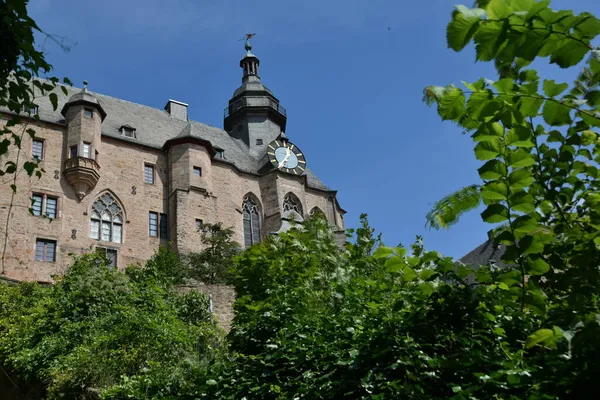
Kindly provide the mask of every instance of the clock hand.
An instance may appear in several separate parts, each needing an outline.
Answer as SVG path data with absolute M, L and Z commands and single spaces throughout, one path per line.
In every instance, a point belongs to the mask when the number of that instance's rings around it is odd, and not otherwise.
M 284 165 L 288 160 L 291 154 L 291 152 L 289 148 L 286 148 L 286 154 L 283 160 L 278 164 L 278 168 L 280 168 L 284 166 Z

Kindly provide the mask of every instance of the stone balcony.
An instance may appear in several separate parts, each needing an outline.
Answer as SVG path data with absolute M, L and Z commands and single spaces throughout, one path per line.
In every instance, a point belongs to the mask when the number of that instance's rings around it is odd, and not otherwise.
M 100 167 L 94 159 L 82 157 L 73 157 L 64 161 L 64 167 L 63 174 L 70 185 L 74 188 L 80 202 L 85 196 L 90 191 L 95 187 L 100 177 L 99 171 Z

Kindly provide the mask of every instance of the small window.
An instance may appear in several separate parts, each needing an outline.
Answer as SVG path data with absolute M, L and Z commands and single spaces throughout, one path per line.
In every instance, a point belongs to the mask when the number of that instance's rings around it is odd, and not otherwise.
M 29 106 L 23 105 L 22 110 L 23 112 L 28 114 L 32 116 L 35 115 L 37 115 L 39 111 L 39 107 L 37 105 L 33 104 Z
M 149 236 L 152 237 L 158 237 L 158 213 L 154 212 L 149 212 Z
M 45 211 L 45 216 L 51 219 L 55 219 L 57 216 L 57 198 L 48 196 L 47 198 L 46 196 Z
M 43 195 L 39 194 L 33 194 L 32 197 L 32 214 L 35 216 L 41 216 L 42 214 Z
M 88 108 L 85 108 L 84 112 L 84 116 L 87 118 L 93 118 L 93 110 Z
M 154 167 L 153 165 L 145 164 L 144 169 L 144 182 L 150 184 L 154 184 Z
M 78 146 L 75 145 L 70 147 L 70 158 L 74 158 L 78 156 Z
M 256 139 L 256 145 L 263 145 L 263 140 L 261 139 Z
M 117 266 L 117 251 L 116 249 L 112 249 L 100 247 L 97 247 L 96 250 L 99 254 L 103 255 L 108 261 L 109 262 L 109 266 L 116 268 Z
M 167 214 L 160 213 L 160 238 L 163 239 L 168 239 L 168 219 Z
M 132 127 L 128 126 L 122 126 L 121 129 L 121 134 L 126 137 L 135 138 L 136 138 L 136 129 Z
M 37 239 L 36 242 L 36 261 L 49 262 L 55 262 L 56 258 L 56 246 L 57 242 L 55 240 Z
M 91 144 L 85 142 L 84 141 L 82 151 L 83 149 L 83 157 L 88 158 L 92 158 L 90 157 L 91 153 Z
M 202 175 L 202 168 L 200 167 L 193 167 L 193 171 L 195 176 L 201 177 Z
M 195 222 L 196 229 L 197 231 L 201 231 L 203 227 L 203 220 L 201 219 L 196 219 Z
M 33 140 L 32 145 L 32 157 L 37 159 L 40 160 L 43 158 L 44 142 L 45 141 L 39 140 Z
M 216 153 L 216 157 L 219 158 L 223 159 L 225 158 L 224 154 L 224 150 L 217 150 Z

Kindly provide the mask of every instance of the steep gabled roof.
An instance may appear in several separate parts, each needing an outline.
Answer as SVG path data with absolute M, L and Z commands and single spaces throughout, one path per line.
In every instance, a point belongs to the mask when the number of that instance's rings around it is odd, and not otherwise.
M 253 174 L 259 174 L 259 170 L 265 165 L 261 160 L 257 160 L 251 156 L 245 143 L 230 136 L 225 130 L 195 121 L 183 121 L 172 116 L 164 110 L 88 91 L 95 98 L 106 113 L 106 117 L 102 124 L 102 135 L 124 141 L 158 149 L 162 149 L 166 142 L 175 138 L 188 136 L 210 142 L 213 147 L 224 151 L 224 159 L 218 161 L 232 164 L 241 171 Z M 48 96 L 35 98 L 35 103 L 38 107 L 38 115 L 42 121 L 65 125 L 65 120 L 60 111 L 71 97 L 81 92 L 81 88 L 67 87 L 67 96 L 60 90 L 54 90 L 58 97 L 58 108 L 54 112 Z M 315 189 L 331 191 L 307 168 L 306 175 L 306 181 L 308 186 Z M 125 124 L 136 129 L 136 138 L 125 137 L 121 133 L 121 128 Z

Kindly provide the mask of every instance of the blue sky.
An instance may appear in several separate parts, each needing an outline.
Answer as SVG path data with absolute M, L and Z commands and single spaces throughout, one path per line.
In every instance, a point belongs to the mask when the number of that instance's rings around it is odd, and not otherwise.
M 72 49 L 66 53 L 49 41 L 42 43 L 58 77 L 67 76 L 78 85 L 88 79 L 90 90 L 159 108 L 170 98 L 189 103 L 189 118 L 219 127 L 223 127 L 223 109 L 242 78 L 238 60 L 244 55 L 243 42 L 237 42 L 247 32 L 256 32 L 252 50 L 261 60 L 260 77 L 288 110 L 287 136 L 306 153 L 308 164 L 327 185 L 338 190 L 339 203 L 348 211 L 345 220 L 348 227 L 357 226 L 359 213 L 367 213 L 372 226 L 382 234 L 387 245 L 410 244 L 418 234 L 423 235 L 426 247 L 456 257 L 462 256 L 484 240 L 490 226 L 480 221 L 479 212 L 471 212 L 449 230 L 432 231 L 425 228 L 425 216 L 435 201 L 466 185 L 479 182 L 476 170 L 480 163 L 475 160 L 470 139 L 451 124 L 441 122 L 435 111 L 421 103 L 422 89 L 429 84 L 442 85 L 495 77 L 490 65 L 475 62 L 472 48 L 458 54 L 446 48 L 445 29 L 455 2 L 447 0 L 412 1 L 380 0 L 305 0 L 300 2 L 264 0 L 104 0 L 100 2 L 73 0 L 30 0 L 29 12 L 43 30 L 64 39 Z M 596 0 L 553 0 L 552 7 L 589 11 L 600 16 L 600 3 Z M 571 76 L 551 65 L 541 67 L 541 76 L 569 80 Z

